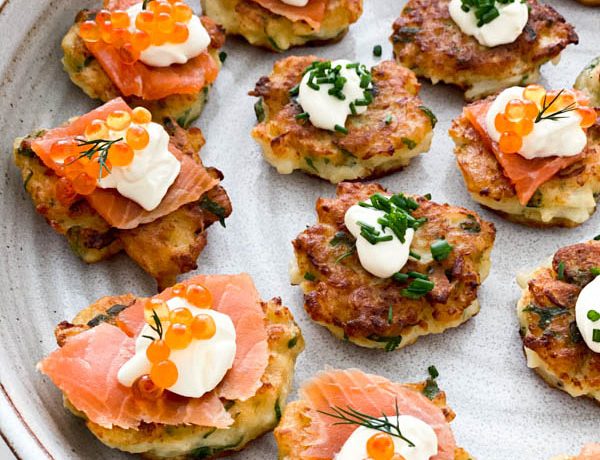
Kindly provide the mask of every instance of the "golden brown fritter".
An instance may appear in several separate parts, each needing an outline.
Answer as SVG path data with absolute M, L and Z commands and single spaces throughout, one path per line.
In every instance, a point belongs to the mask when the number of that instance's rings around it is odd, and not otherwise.
M 597 107 L 600 107 L 600 56 L 592 60 L 579 75 L 575 83 L 574 87 L 587 95 L 590 99 L 590 105 Z
M 336 183 L 345 180 L 379 177 L 400 169 L 407 165 L 413 157 L 428 150 L 432 139 L 435 117 L 417 96 L 420 86 L 412 72 L 392 61 L 384 61 L 371 69 L 374 92 L 373 101 L 363 114 L 349 116 L 346 124 L 347 134 L 316 128 L 307 120 L 298 120 L 294 117 L 303 110 L 288 92 L 301 81 L 305 68 L 315 61 L 322 60 L 314 56 L 292 56 L 276 62 L 272 74 L 260 78 L 250 95 L 260 98 L 255 107 L 259 124 L 252 130 L 252 136 L 262 145 L 264 158 L 282 174 L 288 174 L 297 169 Z
M 452 19 L 448 10 L 449 0 L 408 0 L 400 16 L 393 24 L 392 42 L 396 59 L 418 75 L 430 79 L 434 84 L 440 81 L 458 86 L 465 91 L 466 100 L 474 100 L 517 84 L 524 85 L 538 80 L 540 66 L 558 57 L 565 46 L 578 43 L 578 37 L 573 27 L 551 6 L 542 4 L 536 0 L 527 0 L 530 7 L 529 19 L 522 34 L 512 43 L 489 48 L 482 45 L 473 37 L 466 35 Z
M 174 94 L 159 100 L 151 101 L 132 96 L 128 97 L 123 96 L 103 69 L 100 64 L 86 47 L 84 41 L 78 36 L 79 24 L 94 15 L 97 11 L 83 10 L 77 14 L 75 22 L 63 39 L 61 44 L 64 56 L 62 61 L 65 69 L 73 83 L 81 88 L 89 97 L 106 102 L 117 97 L 123 97 L 131 107 L 144 106 L 151 111 L 155 120 L 161 120 L 169 117 L 174 119 L 183 127 L 189 126 L 200 114 L 207 99 L 209 86 L 205 86 L 198 94 Z M 225 41 L 225 36 L 221 28 L 209 18 L 201 17 L 202 23 L 211 37 L 211 41 L 208 50 L 217 64 L 221 64 L 218 54 Z
M 112 227 L 91 207 L 83 197 L 78 196 L 69 204 L 62 203 L 57 197 L 56 188 L 59 178 L 53 171 L 46 167 L 31 149 L 31 141 L 44 132 L 40 131 L 24 139 L 17 139 L 14 148 L 14 159 L 21 172 L 25 189 L 31 197 L 36 209 L 56 232 L 65 235 L 73 251 L 86 263 L 95 263 L 106 259 L 123 250 L 144 270 L 157 280 L 159 290 L 174 284 L 178 275 L 197 268 L 197 259 L 206 244 L 206 229 L 215 222 L 222 221 L 229 216 L 232 210 L 228 195 L 219 184 L 204 194 L 198 201 L 187 204 L 168 215 L 130 230 L 120 230 Z M 185 154 L 202 164 L 198 152 L 205 141 L 199 129 L 193 127 L 187 132 L 171 119 L 165 119 L 164 125 L 171 137 L 171 141 Z M 222 178 L 221 172 L 214 168 L 206 168 L 211 176 Z
M 453 121 L 449 134 L 456 144 L 454 152 L 468 190 L 474 200 L 498 213 L 509 220 L 532 226 L 551 226 L 574 227 L 586 221 L 593 214 L 600 191 L 600 121 L 587 130 L 588 143 L 582 160 L 561 171 L 552 179 L 541 185 L 530 201 L 526 206 L 521 205 L 517 197 L 515 189 L 510 180 L 505 176 L 502 168 L 496 157 L 467 118 L 464 112 Z
M 154 460 L 165 459 L 176 460 L 209 459 L 241 450 L 252 440 L 271 430 L 277 425 L 291 388 L 296 358 L 304 348 L 303 337 L 288 308 L 282 305 L 279 297 L 262 303 L 268 339 L 269 362 L 261 381 L 262 385 L 253 397 L 245 401 L 229 401 L 226 407 L 236 422 L 227 429 L 188 425 L 173 426 L 153 423 L 142 425 L 139 430 L 114 427 L 110 429 L 102 427 L 88 420 L 85 425 L 101 441 L 110 447 L 133 453 L 141 453 L 143 458 Z M 76 316 L 72 323 L 64 321 L 57 326 L 55 333 L 58 345 L 62 347 L 68 338 L 105 322 L 114 324 L 118 314 L 135 302 L 136 297 L 130 294 L 119 296 L 104 297 L 83 310 Z M 75 415 L 85 419 L 85 415 L 77 410 L 65 399 L 65 406 Z
M 310 439 L 315 434 L 308 431 L 311 421 L 311 414 L 312 410 L 306 401 L 300 399 L 288 404 L 284 412 L 280 423 L 274 432 L 278 447 L 280 460 L 303 460 L 306 458 L 301 453 L 305 448 L 307 439 Z M 439 391 L 431 399 L 433 403 L 442 410 L 448 423 L 452 422 L 456 416 L 454 412 L 447 404 L 445 391 Z M 420 393 L 424 393 L 430 382 L 426 381 L 424 382 L 403 384 L 403 386 Z M 472 458 L 464 449 L 457 447 L 455 451 L 455 455 L 454 460 L 472 460 Z
M 342 183 L 337 186 L 337 198 L 320 198 L 317 202 L 318 223 L 306 229 L 293 242 L 297 265 L 292 274 L 292 283 L 301 285 L 304 292 L 305 309 L 313 320 L 329 329 L 337 336 L 366 347 L 393 349 L 411 344 L 420 336 L 439 332 L 460 325 L 479 312 L 477 294 L 478 288 L 489 272 L 491 251 L 495 237 L 494 225 L 481 219 L 478 215 L 467 209 L 434 203 L 423 197 L 415 197 L 420 207 L 413 212 L 414 218 L 427 217 L 427 222 L 415 232 L 411 250 L 421 256 L 420 260 L 410 258 L 402 273 L 415 272 L 426 274 L 435 284 L 434 289 L 424 297 L 413 299 L 405 298 L 401 292 L 409 283 L 376 277 L 364 270 L 354 250 L 355 241 L 344 225 L 344 216 L 347 209 L 359 201 L 367 199 L 375 193 L 388 193 L 379 184 Z M 443 237 L 454 247 L 449 257 L 439 262 L 433 259 L 430 252 L 430 244 Z
M 251 0 L 201 0 L 203 13 L 224 27 L 227 33 L 231 35 L 241 35 L 252 45 L 264 47 L 277 52 L 282 52 L 294 46 L 299 46 L 309 43 L 315 45 L 341 40 L 348 30 L 349 26 L 358 20 L 362 13 L 362 0 L 328 0 L 323 21 L 319 29 L 315 30 L 304 21 L 293 21 L 283 16 L 273 13 Z
M 528 366 L 536 371 L 547 383 L 566 392 L 574 397 L 586 396 L 600 401 L 600 355 L 591 351 L 583 341 L 575 320 L 575 306 L 581 290 L 594 278 L 590 269 L 600 267 L 600 241 L 592 241 L 585 243 L 577 244 L 560 249 L 553 257 L 552 264 L 539 267 L 533 273 L 519 278 L 519 283 L 523 291 L 517 310 L 520 326 L 520 331 Z

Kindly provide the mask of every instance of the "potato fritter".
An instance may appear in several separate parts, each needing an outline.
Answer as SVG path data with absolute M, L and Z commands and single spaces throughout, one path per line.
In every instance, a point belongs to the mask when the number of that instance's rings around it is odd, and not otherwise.
M 587 130 L 588 142 L 582 160 L 561 171 L 553 178 L 540 186 L 526 207 L 520 204 L 514 186 L 504 174 L 503 170 L 495 155 L 487 146 L 479 134 L 469 121 L 464 112 L 453 121 L 449 134 L 456 144 L 454 152 L 468 190 L 474 200 L 498 213 L 511 221 L 533 226 L 550 226 L 575 227 L 588 220 L 595 210 L 600 191 L 600 121 Z
M 542 4 L 536 0 L 528 0 L 530 11 L 528 22 L 520 36 L 512 43 L 489 48 L 482 45 L 473 37 L 466 35 L 452 19 L 448 10 L 449 0 L 430 1 L 426 0 L 408 0 L 400 16 L 393 24 L 392 42 L 396 59 L 418 75 L 429 79 L 435 84 L 440 81 L 457 86 L 465 91 L 466 100 L 474 100 L 511 86 L 532 83 L 539 79 L 539 69 L 544 63 L 557 58 L 566 46 L 578 43 L 578 37 L 573 27 L 551 6 Z
M 24 139 L 16 139 L 14 147 L 14 159 L 21 172 L 25 189 L 31 197 L 36 209 L 56 232 L 65 235 L 73 251 L 86 263 L 95 263 L 106 259 L 123 250 L 144 270 L 156 279 L 160 290 L 174 284 L 178 275 L 197 268 L 197 260 L 206 243 L 207 236 L 205 230 L 216 221 L 222 221 L 231 214 L 232 208 L 226 191 L 219 185 L 205 193 L 198 201 L 187 204 L 170 214 L 151 222 L 130 230 L 120 230 L 112 227 L 93 209 L 83 197 L 78 196 L 70 204 L 61 202 L 57 197 L 57 185 L 59 177 L 42 163 L 31 148 L 31 141 L 44 133 L 40 131 Z M 185 154 L 202 164 L 198 151 L 205 142 L 200 129 L 194 128 L 186 131 L 170 119 L 165 119 L 164 125 L 175 145 Z M 221 172 L 214 168 L 206 168 L 211 176 L 222 178 Z
M 292 383 L 296 358 L 304 347 L 303 337 L 290 312 L 278 297 L 266 302 L 262 302 L 268 339 L 269 363 L 262 378 L 262 385 L 253 397 L 245 401 L 228 401 L 227 410 L 236 421 L 228 429 L 188 425 L 171 426 L 162 424 L 144 423 L 139 430 L 115 427 L 108 429 L 87 420 L 86 425 L 95 436 L 106 445 L 128 452 L 142 454 L 143 458 L 154 460 L 165 459 L 176 460 L 209 459 L 243 449 L 249 442 L 274 428 L 277 424 L 284 408 Z M 55 333 L 59 347 L 71 336 L 80 333 L 103 322 L 115 324 L 116 315 L 135 302 L 136 298 L 130 294 L 120 296 L 104 297 L 80 312 L 71 323 L 64 321 L 57 326 Z M 75 415 L 85 419 L 85 415 L 77 410 L 65 398 L 65 406 Z
M 291 47 L 303 45 L 308 43 L 315 44 L 338 41 L 346 34 L 350 25 L 358 20 L 362 13 L 362 0 L 328 0 L 323 21 L 319 29 L 315 30 L 304 21 L 293 21 L 283 16 L 274 13 L 264 8 L 251 0 L 201 0 L 203 13 L 224 27 L 227 34 L 243 36 L 250 44 L 270 49 L 277 52 L 285 51 Z
M 575 320 L 575 306 L 581 290 L 595 278 L 590 269 L 600 267 L 600 241 L 591 241 L 566 247 L 557 251 L 550 265 L 541 266 L 528 275 L 519 277 L 518 281 L 523 291 L 517 307 L 521 335 L 528 366 L 536 371 L 548 384 L 564 391 L 574 397 L 585 396 L 600 401 L 600 355 L 591 351 L 583 341 Z
M 158 100 L 150 101 L 133 96 L 127 97 L 123 96 L 95 58 L 87 48 L 78 33 L 80 23 L 95 15 L 95 11 L 81 10 L 76 17 L 75 23 L 69 30 L 63 39 L 61 44 L 64 56 L 62 61 L 65 69 L 73 83 L 82 89 L 89 97 L 106 102 L 120 96 L 132 107 L 143 106 L 150 110 L 155 120 L 161 120 L 169 117 L 175 119 L 181 126 L 186 127 L 199 117 L 204 107 L 208 94 L 209 86 L 205 86 L 198 94 L 174 94 Z M 209 18 L 201 17 L 202 24 L 210 35 L 211 41 L 208 50 L 219 66 L 221 62 L 218 56 L 219 49 L 223 46 L 225 39 L 222 29 Z
M 488 274 L 490 266 L 490 254 L 495 238 L 494 225 L 481 219 L 478 215 L 467 209 L 434 203 L 423 197 L 414 197 L 420 207 L 412 213 L 415 218 L 425 217 L 428 221 L 415 232 L 411 250 L 420 256 L 420 260 L 410 258 L 402 273 L 415 272 L 426 274 L 435 284 L 435 288 L 424 297 L 412 299 L 403 296 L 401 292 L 409 283 L 379 278 L 364 270 L 355 252 L 355 241 L 344 225 L 344 215 L 349 207 L 377 193 L 389 193 L 378 184 L 344 183 L 338 184 L 336 199 L 320 198 L 317 202 L 318 223 L 306 229 L 293 242 L 297 264 L 292 271 L 292 284 L 299 284 L 304 292 L 305 309 L 313 320 L 326 327 L 336 336 L 362 346 L 390 350 L 412 344 L 419 336 L 442 332 L 447 329 L 462 324 L 480 311 L 477 295 L 479 286 Z M 435 262 L 430 252 L 430 244 L 444 237 L 454 248 L 445 260 Z
M 592 60 L 578 76 L 574 86 L 577 89 L 585 93 L 590 99 L 590 105 L 596 107 L 600 107 L 600 56 Z
M 251 135 L 262 145 L 264 158 L 282 174 L 289 174 L 298 169 L 334 183 L 347 180 L 379 177 L 403 168 L 412 158 L 429 150 L 436 118 L 417 96 L 420 87 L 414 73 L 392 61 L 384 61 L 372 68 L 372 81 L 374 89 L 373 101 L 364 113 L 347 117 L 347 135 L 314 127 L 308 120 L 298 120 L 294 117 L 303 111 L 300 106 L 288 92 L 301 81 L 305 68 L 315 61 L 323 60 L 313 56 L 292 56 L 276 62 L 272 73 L 259 79 L 254 90 L 248 94 L 261 98 L 255 105 L 258 122 Z

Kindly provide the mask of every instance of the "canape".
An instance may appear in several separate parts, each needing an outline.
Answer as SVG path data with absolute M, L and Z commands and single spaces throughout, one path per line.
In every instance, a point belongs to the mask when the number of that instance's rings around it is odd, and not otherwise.
M 384 61 L 370 69 L 360 63 L 344 60 L 330 61 L 311 56 L 292 56 L 276 62 L 272 73 L 259 79 L 254 90 L 250 94 L 259 98 L 255 108 L 258 123 L 251 134 L 261 145 L 265 159 L 283 175 L 298 170 L 337 183 L 343 180 L 362 179 L 382 176 L 403 168 L 410 163 L 411 159 L 429 149 L 436 120 L 435 116 L 417 96 L 420 87 L 413 72 L 391 61 Z
M 167 117 L 174 118 L 181 126 L 186 127 L 199 116 L 205 104 L 210 86 L 216 80 L 220 67 L 219 50 L 223 45 L 225 37 L 221 29 L 209 18 L 196 16 L 184 1 L 160 0 L 104 0 L 104 8 L 98 11 L 84 10 L 77 15 L 75 22 L 62 41 L 64 67 L 73 82 L 92 98 L 107 101 L 121 96 L 132 106 L 143 106 L 149 109 L 158 122 Z
M 505 90 L 496 96 L 468 105 L 453 123 L 450 134 L 456 145 L 454 152 L 468 190 L 474 200 L 512 221 L 535 226 L 557 226 L 574 227 L 584 222 L 593 214 L 600 191 L 600 126 L 595 109 L 589 106 L 587 98 L 582 94 L 572 90 L 548 91 L 538 85 L 530 85 L 526 88 L 514 87 Z
M 393 26 L 392 42 L 396 59 L 417 74 L 430 80 L 435 84 L 439 82 L 455 85 L 464 91 L 466 100 L 474 100 L 511 86 L 536 82 L 540 76 L 540 67 L 548 61 L 556 62 L 565 46 L 578 43 L 578 37 L 573 27 L 552 7 L 533 0 L 488 1 L 484 2 L 460 0 L 409 0 Z
M 434 203 L 429 197 L 392 194 L 378 184 L 340 183 L 335 198 L 320 198 L 317 202 L 318 223 L 307 228 L 293 242 L 295 257 L 291 275 L 292 283 L 300 285 L 304 293 L 304 307 L 311 318 L 328 329 L 339 338 L 368 348 L 382 348 L 389 351 L 413 344 L 420 336 L 442 332 L 463 323 L 479 312 L 478 289 L 490 270 L 490 255 L 495 237 L 495 227 L 471 211 L 463 208 Z
M 429 369 L 430 376 L 426 381 L 414 384 L 400 384 L 379 376 L 368 374 L 356 369 L 324 371 L 305 383 L 300 389 L 299 400 L 289 403 L 275 432 L 280 460 L 299 460 L 303 459 L 342 460 L 365 458 L 380 460 L 468 460 L 472 458 L 465 450 L 457 446 L 450 424 L 456 414 L 447 406 L 445 393 L 439 389 L 436 379 L 439 374 L 433 365 Z
M 204 167 L 197 152 L 205 142 L 199 129 L 183 130 L 173 119 L 165 119 L 164 126 L 154 122 L 149 111 L 140 107 L 132 109 L 121 99 L 116 99 L 55 129 L 37 131 L 25 138 L 16 139 L 14 146 L 14 159 L 21 172 L 25 189 L 31 197 L 36 209 L 56 232 L 65 235 L 74 252 L 88 264 L 106 259 L 123 250 L 143 269 L 155 278 L 160 288 L 172 285 L 178 275 L 197 268 L 197 258 L 207 242 L 206 229 L 215 222 L 223 223 L 232 211 L 226 191 L 219 185 L 223 175 L 218 170 Z
M 303 338 L 289 311 L 277 297 L 267 302 L 261 300 L 249 275 L 199 275 L 149 299 L 137 298 L 130 294 L 102 298 L 79 313 L 72 322 L 61 322 L 55 330 L 59 348 L 39 363 L 38 368 L 63 392 L 65 405 L 73 414 L 84 419 L 88 428 L 102 442 L 110 447 L 156 459 L 210 458 L 243 449 L 247 443 L 275 427 L 284 408 L 291 385 L 296 357 L 303 349 Z
M 548 384 L 561 390 L 574 397 L 585 396 L 600 402 L 600 310 L 598 303 L 600 296 L 600 241 L 591 241 L 558 249 L 551 262 L 538 267 L 531 273 L 517 278 L 523 292 L 517 308 L 522 340 L 528 366 L 536 371 Z
M 600 107 L 600 56 L 590 62 L 579 75 L 574 86 L 576 89 L 581 91 L 589 97 L 591 106 Z
M 349 26 L 358 20 L 362 13 L 362 0 L 201 0 L 203 12 L 226 30 L 227 34 L 240 35 L 253 45 L 267 48 L 277 52 L 285 51 L 291 47 L 307 44 L 318 44 L 340 40 L 348 30 Z

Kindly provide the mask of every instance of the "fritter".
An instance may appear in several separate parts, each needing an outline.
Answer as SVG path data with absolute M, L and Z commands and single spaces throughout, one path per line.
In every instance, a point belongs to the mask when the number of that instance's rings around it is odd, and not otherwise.
M 592 60 L 579 75 L 575 83 L 574 87 L 583 92 L 590 98 L 590 105 L 596 107 L 600 107 L 600 56 Z
M 429 150 L 436 118 L 417 96 L 420 86 L 414 73 L 390 60 L 382 62 L 372 68 L 373 100 L 364 113 L 349 116 L 346 124 L 347 134 L 317 128 L 308 121 L 295 119 L 302 112 L 302 108 L 288 92 L 300 82 L 307 66 L 320 59 L 314 56 L 292 56 L 276 62 L 271 75 L 261 77 L 250 95 L 260 98 L 255 106 L 258 123 L 251 135 L 262 145 L 264 158 L 282 174 L 289 174 L 298 169 L 334 183 L 346 180 L 380 177 L 403 168 L 414 157 Z
M 123 250 L 144 270 L 157 280 L 159 290 L 174 284 L 178 275 L 197 268 L 197 260 L 207 241 L 206 230 L 209 226 L 228 217 L 232 210 L 227 192 L 219 185 L 205 193 L 198 201 L 187 204 L 170 214 L 151 222 L 130 230 L 120 230 L 112 227 L 91 207 L 83 197 L 79 196 L 69 205 L 62 203 L 57 197 L 57 184 L 60 178 L 38 158 L 31 148 L 31 141 L 45 132 L 39 131 L 25 138 L 16 139 L 14 146 L 14 159 L 21 172 L 25 189 L 31 197 L 36 209 L 56 232 L 65 235 L 73 251 L 85 262 L 92 263 L 107 259 Z M 205 141 L 199 129 L 191 128 L 188 132 L 171 119 L 165 119 L 165 127 L 175 145 L 186 154 L 202 165 L 198 152 Z M 221 172 L 214 168 L 206 168 L 211 176 L 222 178 Z
M 421 336 L 440 332 L 463 323 L 479 312 L 478 288 L 489 272 L 491 251 L 495 238 L 494 225 L 481 219 L 476 213 L 463 208 L 431 202 L 425 197 L 414 197 L 420 207 L 412 213 L 415 218 L 426 217 L 428 222 L 416 230 L 411 248 L 421 259 L 410 258 L 402 273 L 414 272 L 425 273 L 435 284 L 434 289 L 423 297 L 413 299 L 403 296 L 402 291 L 409 283 L 375 277 L 362 267 L 355 251 L 355 241 L 344 225 L 344 215 L 349 207 L 377 193 L 388 193 L 379 184 L 344 183 L 338 184 L 336 199 L 320 198 L 316 205 L 318 223 L 306 229 L 293 242 L 296 260 L 291 276 L 292 284 L 299 284 L 304 292 L 305 309 L 313 320 L 326 327 L 336 336 L 362 346 L 390 350 L 412 344 Z M 437 261 L 432 258 L 429 245 L 440 238 L 445 238 L 454 248 L 445 260 Z
M 115 427 L 108 429 L 87 420 L 86 427 L 107 446 L 133 453 L 142 453 L 143 458 L 155 460 L 168 458 L 174 460 L 208 459 L 243 449 L 249 442 L 274 428 L 278 422 L 292 384 L 295 360 L 304 347 L 303 337 L 290 312 L 278 297 L 261 304 L 266 317 L 269 353 L 269 363 L 262 378 L 262 385 L 253 397 L 245 401 L 228 401 L 227 410 L 236 422 L 226 429 L 188 425 L 172 426 L 145 422 L 138 430 Z M 57 342 L 61 347 L 69 337 L 105 322 L 115 324 L 117 314 L 135 302 L 135 297 L 130 294 L 103 298 L 81 311 L 71 323 L 65 321 L 58 325 L 55 332 Z M 78 411 L 65 398 L 65 406 L 76 416 L 85 418 L 84 414 Z
M 76 15 L 75 23 L 69 30 L 63 39 L 61 44 L 64 55 L 62 61 L 65 69 L 73 83 L 82 89 L 89 97 L 106 102 L 117 97 L 122 97 L 131 107 L 142 106 L 151 111 L 154 119 L 173 118 L 182 126 L 187 127 L 200 116 L 208 96 L 209 86 L 205 86 L 198 94 L 174 94 L 158 100 L 145 100 L 135 96 L 127 97 L 123 96 L 85 44 L 78 34 L 79 24 L 95 15 L 97 11 L 83 10 Z M 221 64 L 218 54 L 225 41 L 225 36 L 221 28 L 210 19 L 206 17 L 201 17 L 202 24 L 209 34 L 211 39 L 208 51 L 214 59 L 216 63 Z
M 362 0 L 326 0 L 326 8 L 324 17 L 319 29 L 315 30 L 307 23 L 303 21 L 293 21 L 283 16 L 274 13 L 264 8 L 252 0 L 201 0 L 203 13 L 225 28 L 227 34 L 243 36 L 250 44 L 270 49 L 277 52 L 285 51 L 291 47 L 303 45 L 308 43 L 319 44 L 341 40 L 347 32 L 350 25 L 358 20 L 362 13 Z
M 430 1 L 426 0 L 408 0 L 400 16 L 394 23 L 391 39 L 396 59 L 418 75 L 431 80 L 434 85 L 440 81 L 455 85 L 465 91 L 466 100 L 474 100 L 514 85 L 525 85 L 539 80 L 539 68 L 549 60 L 556 60 L 567 45 L 578 43 L 578 37 L 573 27 L 551 6 L 542 4 L 536 0 L 527 0 L 530 7 L 529 20 L 520 36 L 512 43 L 489 48 L 482 45 L 473 37 L 465 34 L 452 19 L 448 10 L 449 0 Z
M 468 190 L 474 200 L 486 207 L 490 208 L 511 221 L 533 226 L 550 226 L 575 227 L 588 220 L 595 210 L 597 201 L 600 196 L 600 121 L 587 130 L 588 142 L 582 160 L 561 171 L 554 177 L 540 186 L 530 201 L 524 206 L 519 202 L 514 186 L 506 176 L 494 153 L 489 149 L 479 134 L 469 121 L 464 112 L 453 121 L 449 134 L 456 144 L 454 152 Z
M 590 241 L 560 249 L 554 255 L 551 264 L 544 265 L 534 270 L 531 274 L 520 276 L 518 280 L 523 292 L 517 308 L 520 330 L 528 366 L 533 369 L 550 385 L 566 392 L 574 397 L 585 396 L 600 401 L 600 355 L 590 350 L 585 343 L 580 333 L 575 320 L 575 307 L 580 291 L 595 278 L 590 269 L 600 267 L 600 241 Z

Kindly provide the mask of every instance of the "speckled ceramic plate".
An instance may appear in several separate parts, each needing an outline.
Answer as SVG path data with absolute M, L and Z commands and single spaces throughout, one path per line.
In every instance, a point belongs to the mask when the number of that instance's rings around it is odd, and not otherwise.
M 263 297 L 280 296 L 293 311 L 307 339 L 307 346 L 297 365 L 296 385 L 325 366 L 358 367 L 402 382 L 423 379 L 427 366 L 435 363 L 441 374 L 440 381 L 457 416 L 453 426 L 458 442 L 482 460 L 544 459 L 561 452 L 575 452 L 583 442 L 598 441 L 599 407 L 588 401 L 576 400 L 547 386 L 524 365 L 515 312 L 519 291 L 514 281 L 517 270 L 534 264 L 560 247 L 598 234 L 599 214 L 576 230 L 533 230 L 508 223 L 484 210 L 483 215 L 497 224 L 498 232 L 491 275 L 481 290 L 481 314 L 458 329 L 427 339 L 394 353 L 364 350 L 338 340 L 306 318 L 299 289 L 289 286 L 288 265 L 292 255 L 291 238 L 315 220 L 313 207 L 317 196 L 334 194 L 334 186 L 302 175 L 280 176 L 264 162 L 249 133 L 255 121 L 251 98 L 246 95 L 258 77 L 268 72 L 277 56 L 233 39 L 226 44 L 228 58 L 199 124 L 208 140 L 202 154 L 207 164 L 221 168 L 235 209 L 226 229 L 211 227 L 208 246 L 200 261 L 200 271 L 215 273 L 251 272 Z M 17 456 L 26 459 L 113 459 L 126 457 L 101 445 L 86 429 L 82 421 L 65 412 L 59 391 L 35 370 L 36 362 L 55 347 L 53 328 L 60 320 L 72 318 L 76 312 L 101 295 L 129 292 L 151 295 L 154 282 L 124 256 L 90 267 L 81 262 L 33 209 L 10 156 L 13 139 L 39 127 L 51 127 L 96 105 L 71 84 L 61 67 L 60 40 L 78 10 L 92 2 L 60 0 L 6 0 L 0 8 L 0 121 L 3 173 L 0 182 L 0 288 L 2 294 L 0 304 L 0 432 Z M 463 105 L 460 93 L 449 87 L 423 85 L 422 97 L 439 118 L 431 151 L 405 170 L 381 181 L 391 189 L 419 193 L 433 192 L 434 199 L 482 210 L 471 202 L 454 161 L 448 127 Z M 296 50 L 300 54 L 314 53 L 333 58 L 349 57 L 373 63 L 372 46 L 382 43 L 385 57 L 392 56 L 388 40 L 392 23 L 405 2 L 396 0 L 365 0 L 365 14 L 341 43 L 327 47 Z M 543 68 L 544 83 L 555 87 L 570 86 L 583 66 L 598 52 L 600 9 L 585 8 L 573 0 L 551 1 L 578 29 L 581 45 L 567 49 L 560 64 Z M 254 460 L 276 458 L 274 439 L 269 433 L 234 458 Z

